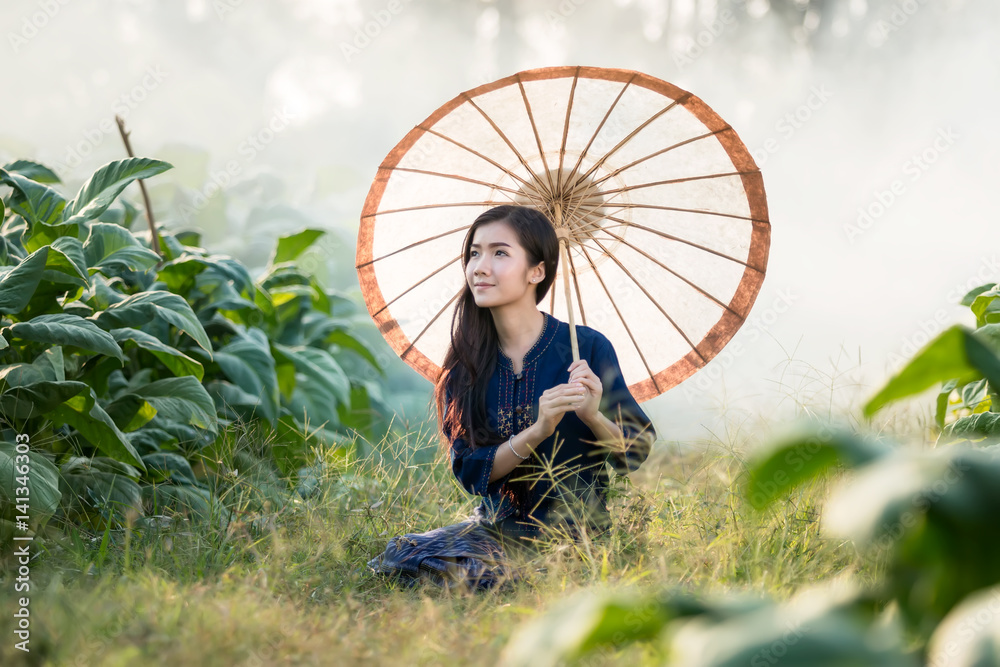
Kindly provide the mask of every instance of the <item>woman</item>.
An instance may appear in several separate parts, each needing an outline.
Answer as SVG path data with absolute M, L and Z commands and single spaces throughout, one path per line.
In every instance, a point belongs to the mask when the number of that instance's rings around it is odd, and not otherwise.
M 605 336 L 590 327 L 577 325 L 579 360 L 573 362 L 568 325 L 537 308 L 554 281 L 560 248 L 554 229 L 544 215 L 532 208 L 508 205 L 491 208 L 476 219 L 465 236 L 463 258 L 467 285 L 456 306 L 452 324 L 452 341 L 434 390 L 437 410 L 454 474 L 466 490 L 484 498 L 470 521 L 392 540 L 385 553 L 368 563 L 376 572 L 431 576 L 437 582 L 447 573 L 486 588 L 511 572 L 506 567 L 504 549 L 530 544 L 544 533 L 561 532 L 579 538 L 584 531 L 592 537 L 606 532 L 609 524 L 606 496 L 608 461 L 621 473 L 634 471 L 646 458 L 656 434 L 651 423 L 627 389 L 613 347 Z

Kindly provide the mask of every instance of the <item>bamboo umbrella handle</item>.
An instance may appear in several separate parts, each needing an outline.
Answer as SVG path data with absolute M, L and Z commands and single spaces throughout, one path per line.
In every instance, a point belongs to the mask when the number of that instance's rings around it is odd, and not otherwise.
M 572 306 L 569 265 L 568 250 L 569 238 L 568 228 L 563 225 L 561 208 L 560 204 L 556 202 L 555 207 L 556 228 L 555 230 L 560 242 L 560 263 L 564 277 L 565 293 L 567 304 L 572 356 L 574 362 L 579 360 L 578 342 L 575 327 L 575 318 Z

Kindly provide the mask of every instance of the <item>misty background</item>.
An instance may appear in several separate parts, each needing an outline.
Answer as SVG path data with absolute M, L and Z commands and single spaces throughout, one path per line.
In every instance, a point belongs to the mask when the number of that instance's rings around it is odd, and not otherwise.
M 148 182 L 158 222 L 172 229 L 198 229 L 208 250 L 235 256 L 259 273 L 279 236 L 310 226 L 330 231 L 304 268 L 359 302 L 354 318 L 390 373 L 392 391 L 386 397 L 404 424 L 428 419 L 431 384 L 399 360 L 374 328 L 360 298 L 354 264 L 360 212 L 379 163 L 409 130 L 458 93 L 525 69 L 563 64 L 636 69 L 693 92 L 736 129 L 763 172 L 772 229 L 767 276 L 748 320 L 722 353 L 687 381 L 643 405 L 665 442 L 693 442 L 711 432 L 789 417 L 797 413 L 856 410 L 917 350 L 954 322 L 974 326 L 974 317 L 957 302 L 970 288 L 1000 280 L 1000 227 L 994 204 L 1000 152 L 1000 5 L 991 0 L 160 0 L 6 0 L 0 7 L 5 96 L 0 109 L 0 163 L 24 157 L 52 166 L 72 194 L 98 166 L 126 156 L 113 116 L 125 116 L 135 154 L 167 160 L 176 168 Z M 124 195 L 139 204 L 138 189 Z

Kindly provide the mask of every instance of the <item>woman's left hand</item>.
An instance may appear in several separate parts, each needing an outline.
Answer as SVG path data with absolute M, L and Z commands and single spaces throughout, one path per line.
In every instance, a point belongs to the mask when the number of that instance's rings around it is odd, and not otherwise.
M 589 366 L 588 362 L 582 358 L 569 365 L 569 384 L 580 387 L 584 390 L 582 403 L 575 410 L 576 415 L 585 423 L 589 423 L 598 417 L 603 388 L 601 381 Z

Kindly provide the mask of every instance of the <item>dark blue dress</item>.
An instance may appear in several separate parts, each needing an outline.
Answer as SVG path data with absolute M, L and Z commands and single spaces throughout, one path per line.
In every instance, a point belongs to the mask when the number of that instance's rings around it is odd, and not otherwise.
M 540 443 L 529 458 L 499 480 L 489 482 L 496 452 L 507 443 L 471 449 L 466 439 L 443 433 L 451 444 L 450 457 L 453 472 L 466 491 L 484 498 L 469 521 L 420 534 L 411 534 L 392 540 L 385 553 L 368 563 L 376 571 L 415 572 L 441 569 L 433 562 L 435 549 L 440 555 L 444 537 L 449 539 L 447 568 L 474 575 L 479 587 L 487 587 L 500 578 L 498 568 L 483 567 L 483 562 L 503 564 L 496 556 L 502 545 L 528 543 L 542 532 L 544 526 L 562 525 L 577 535 L 579 519 L 584 517 L 590 536 L 602 534 L 610 524 L 606 496 L 608 481 L 607 463 L 622 475 L 636 470 L 646 458 L 656 435 L 651 422 L 627 389 L 613 345 L 602 333 L 585 325 L 576 325 L 579 352 L 602 381 L 601 412 L 619 425 L 632 445 L 626 452 L 597 447 L 595 434 L 572 411 L 564 414 L 552 435 Z M 538 400 L 544 390 L 569 381 L 569 366 L 573 363 L 568 324 L 544 312 L 545 320 L 540 337 L 524 356 L 521 374 L 513 373 L 513 363 L 500 349 L 487 394 L 489 427 L 505 439 L 532 425 L 537 418 Z

